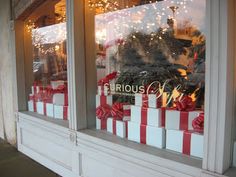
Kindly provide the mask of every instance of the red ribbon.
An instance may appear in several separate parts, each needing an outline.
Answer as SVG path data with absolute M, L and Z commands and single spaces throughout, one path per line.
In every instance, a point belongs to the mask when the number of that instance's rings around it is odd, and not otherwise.
M 189 128 L 188 129 L 189 117 L 189 112 L 181 111 L 180 112 L 180 122 L 179 129 L 182 130 L 188 130 Z
M 183 154 L 190 155 L 191 147 L 191 132 L 189 131 L 184 131 L 183 134 L 183 152 L 182 150 Z
M 166 109 L 167 108 L 163 107 L 161 109 L 161 126 L 164 127 L 165 127 L 166 117 Z
M 68 106 L 63 106 L 63 120 L 68 120 Z
M 194 119 L 192 123 L 193 128 L 196 132 L 203 133 L 204 129 L 204 113 L 200 113 L 199 116 Z
M 98 83 L 99 86 L 104 86 L 104 85 L 109 83 L 109 82 L 117 77 L 117 72 L 113 72 L 113 73 L 107 75 L 106 77 L 99 80 Z
M 149 107 L 149 103 L 148 105 L 149 101 L 148 96 L 147 94 L 142 94 L 142 106 L 148 108 Z
M 124 109 L 124 106 L 128 104 L 122 103 L 117 103 L 119 102 L 115 103 L 114 103 L 111 109 L 111 114 L 114 119 L 119 120 L 123 120 L 124 116 L 130 116 L 131 112 L 131 110 L 129 109 Z
M 100 105 L 106 105 L 107 103 L 107 96 L 103 95 L 101 95 L 100 98 Z
M 109 105 L 105 104 L 100 106 L 96 109 L 96 117 L 97 115 L 98 119 L 105 120 L 110 117 L 111 117 L 111 110 L 110 112 L 111 108 Z
M 146 125 L 142 125 L 141 123 L 140 128 L 140 143 L 145 144 L 146 144 L 146 136 L 147 130 L 146 132 L 147 126 Z
M 117 133 L 116 129 L 117 129 L 116 119 L 113 119 L 112 122 L 113 130 L 113 134 L 116 135 Z
M 141 110 L 141 124 L 146 125 L 147 125 L 148 113 L 148 108 L 142 107 Z
M 193 111 L 195 108 L 195 103 L 193 102 L 191 97 L 187 96 L 183 96 L 183 98 L 178 97 L 177 99 L 178 100 L 174 102 L 176 106 L 176 109 L 180 111 Z

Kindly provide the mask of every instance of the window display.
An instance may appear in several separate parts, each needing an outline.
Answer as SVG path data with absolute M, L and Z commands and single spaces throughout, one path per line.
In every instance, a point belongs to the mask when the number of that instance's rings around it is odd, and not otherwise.
M 67 77 L 67 63 L 66 40 L 66 0 L 54 1 L 47 0 L 32 13 L 25 21 L 25 40 L 27 51 L 30 51 L 32 55 L 28 58 L 26 60 L 25 64 L 32 65 L 32 73 L 33 77 L 26 81 L 31 87 L 31 92 L 29 96 L 28 107 L 29 111 L 57 119 L 68 120 L 68 100 Z M 30 89 L 26 89 L 28 94 Z
M 151 1 L 135 0 L 125 1 L 119 0 L 103 1 L 90 0 L 88 4 L 89 8 L 95 11 L 94 21 L 95 27 L 96 56 L 95 61 L 97 68 L 96 122 L 96 128 L 135 142 L 145 144 L 159 148 L 165 148 L 169 150 L 201 158 L 203 157 L 204 106 L 205 82 L 205 52 L 206 48 L 205 25 L 205 12 L 206 0 L 167 0 Z

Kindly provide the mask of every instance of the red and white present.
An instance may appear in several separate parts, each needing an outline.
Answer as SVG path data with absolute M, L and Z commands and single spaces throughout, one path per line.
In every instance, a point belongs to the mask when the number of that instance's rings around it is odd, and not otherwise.
M 96 95 L 96 108 L 102 105 L 106 105 L 105 104 L 112 106 L 113 102 L 113 100 L 112 95 L 104 96 L 106 95 Z
M 59 105 L 68 106 L 68 93 L 57 93 L 53 95 L 53 104 Z
M 108 85 L 101 85 L 103 86 L 98 86 L 98 95 L 105 95 L 106 96 L 110 94 L 109 87 Z
M 38 102 L 36 103 L 37 107 L 37 113 L 43 115 L 50 117 L 54 117 L 54 105 L 52 103 L 42 102 Z
M 108 118 L 107 121 L 107 131 L 122 138 L 126 138 L 127 137 L 128 123 L 127 121 L 123 121 L 117 120 L 113 118 Z
M 196 157 L 203 158 L 203 144 L 204 138 L 203 134 L 197 133 L 193 131 L 189 131 L 173 130 L 167 130 L 166 145 L 166 149 L 174 151 L 188 155 L 194 156 Z
M 181 111 L 170 109 L 168 110 L 167 108 L 166 112 L 165 117 L 166 115 L 166 124 L 165 128 L 171 130 L 193 130 L 193 128 L 192 123 L 195 118 L 199 116 L 199 114 L 203 112 L 204 111 Z
M 129 121 L 131 120 L 131 105 L 125 103 L 121 103 L 117 102 L 113 104 L 111 109 L 111 113 L 112 117 L 116 119 L 116 120 Z
M 96 118 L 96 129 L 99 130 L 106 130 L 107 128 L 107 119 L 99 119 L 97 116 Z
M 162 106 L 162 96 L 161 96 L 158 94 L 135 94 L 135 105 L 138 106 L 146 107 L 155 108 L 161 108 Z
M 54 118 L 64 120 L 68 120 L 69 116 L 67 115 L 69 115 L 69 111 L 68 106 L 56 105 L 54 105 Z
M 140 124 L 129 121 L 128 124 L 128 138 L 129 140 L 144 144 L 145 144 L 159 148 L 164 148 L 165 146 L 165 130 L 164 128 L 154 127 L 155 126 L 140 125 Z
M 51 81 L 51 85 L 52 89 L 56 89 L 60 86 L 64 85 L 65 83 L 66 82 L 62 80 L 59 80 L 55 81 Z
M 149 126 L 164 127 L 165 125 L 165 117 L 162 113 L 163 109 L 161 108 L 149 108 L 137 106 L 131 106 L 131 121 L 136 123 L 138 124 L 149 125 Z
M 29 100 L 28 103 L 28 111 L 33 112 L 37 112 L 37 106 L 35 101 L 33 100 Z

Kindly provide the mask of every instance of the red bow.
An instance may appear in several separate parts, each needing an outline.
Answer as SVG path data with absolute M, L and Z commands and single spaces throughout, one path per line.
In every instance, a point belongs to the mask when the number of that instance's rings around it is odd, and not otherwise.
M 176 109 L 180 111 L 193 111 L 195 108 L 195 102 L 193 102 L 191 97 L 187 96 L 182 97 L 184 98 L 179 98 L 178 96 L 177 101 L 174 102 L 176 106 Z
M 122 103 L 117 103 L 113 104 L 111 111 L 111 114 L 114 119 L 118 120 L 122 120 L 124 115 L 124 111 L 123 108 L 124 104 Z
M 105 104 L 106 105 L 99 106 L 96 110 L 96 115 L 99 119 L 104 120 L 105 120 L 110 117 L 111 117 L 111 110 L 110 112 L 111 108 L 109 105 Z
M 194 119 L 192 123 L 193 128 L 196 132 L 203 133 L 204 129 L 204 113 L 200 113 L 199 116 Z
M 106 77 L 99 80 L 98 83 L 99 86 L 105 86 L 103 85 L 107 84 L 112 80 L 116 78 L 117 74 L 117 72 L 113 72 L 113 73 L 107 75 Z

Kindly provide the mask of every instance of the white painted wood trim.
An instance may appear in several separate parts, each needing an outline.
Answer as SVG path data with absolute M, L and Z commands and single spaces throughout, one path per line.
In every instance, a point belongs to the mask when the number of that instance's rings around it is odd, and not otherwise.
M 231 149 L 231 127 L 232 123 L 234 106 L 233 95 L 233 83 L 234 79 L 232 73 L 233 59 L 229 53 L 232 46 L 229 45 L 231 40 L 233 40 L 228 32 L 231 24 L 228 23 L 228 6 L 229 0 L 207 0 L 207 22 L 208 26 L 207 33 L 207 52 L 206 71 L 205 116 L 206 116 L 205 123 L 204 156 L 203 165 L 203 169 L 221 174 L 223 174 L 229 167 L 231 163 L 231 159 L 230 155 Z
M 85 52 L 84 29 L 84 1 L 78 0 L 67 0 L 67 45 L 68 67 L 68 72 L 69 94 L 70 118 L 70 129 L 77 130 L 87 128 L 86 111 L 86 81 L 85 58 Z

